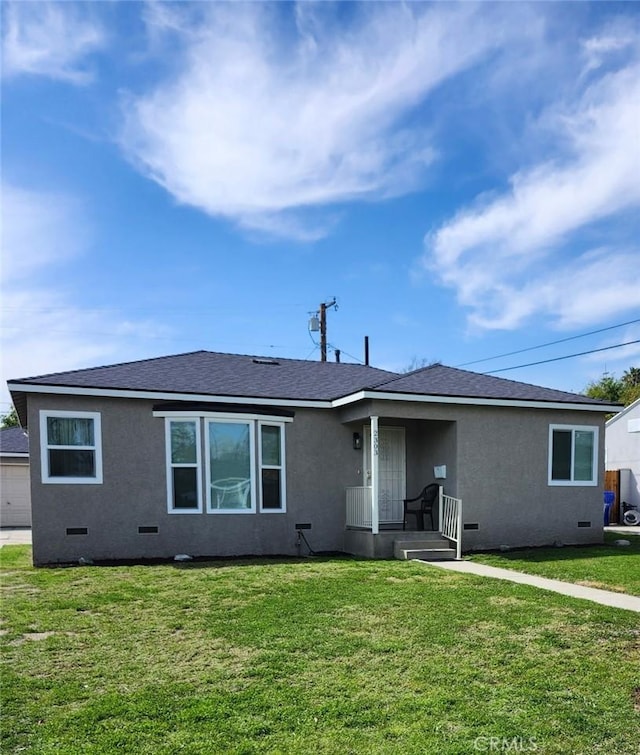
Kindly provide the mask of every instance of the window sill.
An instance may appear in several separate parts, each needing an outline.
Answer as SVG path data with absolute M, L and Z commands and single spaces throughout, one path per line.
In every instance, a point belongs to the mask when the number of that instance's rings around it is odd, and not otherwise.
M 74 485 L 78 484 L 85 485 L 99 485 L 103 484 L 102 478 L 85 478 L 58 477 L 54 478 L 42 478 L 42 484 L 69 484 Z
M 551 487 L 598 487 L 598 481 L 561 481 L 555 480 L 553 481 L 548 481 L 548 486 Z

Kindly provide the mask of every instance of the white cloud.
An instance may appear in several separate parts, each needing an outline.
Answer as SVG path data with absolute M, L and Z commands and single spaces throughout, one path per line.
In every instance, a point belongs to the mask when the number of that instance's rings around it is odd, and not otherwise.
M 7 410 L 10 399 L 6 387 L 6 380 L 132 358 L 142 358 L 149 347 L 145 340 L 167 334 L 167 329 L 151 321 L 132 321 L 111 312 L 86 308 L 83 304 L 74 302 L 71 264 L 88 252 L 91 235 L 87 222 L 83 218 L 81 204 L 72 197 L 28 190 L 3 183 L 2 260 L 0 294 L 2 303 L 0 385 L 0 412 Z
M 36 75 L 64 81 L 77 85 L 87 84 L 94 76 L 86 62 L 87 57 L 106 46 L 106 38 L 103 28 L 88 12 L 85 4 L 58 2 L 12 2 L 5 5 L 4 14 L 3 56 L 3 76 L 7 78 L 23 75 Z
M 475 6 L 373 4 L 354 6 L 298 4 L 293 19 L 285 4 L 210 4 L 187 7 L 152 5 L 147 15 L 150 37 L 158 55 L 163 37 L 181 66 L 173 78 L 162 81 L 153 91 L 128 97 L 121 141 L 124 150 L 140 170 L 167 189 L 178 201 L 252 228 L 296 238 L 316 238 L 326 230 L 317 224 L 309 232 L 304 221 L 291 219 L 300 210 L 358 199 L 379 199 L 413 190 L 437 155 L 425 125 L 402 126 L 401 119 L 439 85 L 469 68 L 499 46 L 506 32 L 486 7 L 480 14 Z
M 470 309 L 470 322 L 482 328 L 515 329 L 536 313 L 551 316 L 560 327 L 574 327 L 598 322 L 637 307 L 640 276 L 638 261 L 640 254 L 637 238 L 624 238 L 624 226 L 635 223 L 631 217 L 640 207 L 640 53 L 633 62 L 590 81 L 573 105 L 557 105 L 548 108 L 539 121 L 540 127 L 552 131 L 555 147 L 564 149 L 563 157 L 545 161 L 511 176 L 510 189 L 500 195 L 479 199 L 473 207 L 465 208 L 426 237 L 422 266 L 438 275 L 442 282 L 456 290 L 460 303 Z M 606 244 L 589 245 L 586 235 L 601 221 L 613 221 Z
M 2 208 L 3 216 L 2 239 L 2 273 L 3 285 L 8 286 L 26 282 L 44 268 L 68 261 L 82 252 L 88 242 L 89 232 L 87 226 L 81 220 L 83 211 L 80 203 L 72 197 L 58 193 L 28 190 L 3 182 L 2 189 Z
M 581 40 L 581 54 L 585 61 L 585 65 L 582 73 L 583 77 L 609 63 L 611 59 L 621 55 L 626 52 L 632 52 L 638 45 L 638 30 L 628 23 L 626 19 L 615 18 L 597 34 Z

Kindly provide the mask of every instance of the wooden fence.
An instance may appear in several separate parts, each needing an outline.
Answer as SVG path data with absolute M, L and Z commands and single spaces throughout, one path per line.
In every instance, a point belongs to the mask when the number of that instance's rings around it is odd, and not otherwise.
M 612 524 L 620 522 L 622 518 L 622 514 L 620 511 L 620 470 L 607 470 L 605 473 L 605 482 L 604 487 L 605 491 L 611 491 L 615 493 L 615 500 L 610 510 L 609 521 Z

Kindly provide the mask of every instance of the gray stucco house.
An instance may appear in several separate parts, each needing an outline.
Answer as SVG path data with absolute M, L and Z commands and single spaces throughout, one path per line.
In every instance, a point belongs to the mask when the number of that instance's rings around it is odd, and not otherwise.
M 437 365 L 402 375 L 362 365 L 198 352 L 9 381 L 9 388 L 23 427 L 28 428 L 30 440 L 34 564 L 69 562 L 82 557 L 100 560 L 169 557 L 182 552 L 194 556 L 279 555 L 306 553 L 303 534 L 313 551 L 340 551 L 374 557 L 387 557 L 416 548 L 439 548 L 422 533 L 403 532 L 403 501 L 434 481 L 442 485 L 432 539 L 443 533 L 446 542 L 465 550 L 508 546 L 599 542 L 602 538 L 602 517 L 605 413 L 620 409 L 587 397 Z

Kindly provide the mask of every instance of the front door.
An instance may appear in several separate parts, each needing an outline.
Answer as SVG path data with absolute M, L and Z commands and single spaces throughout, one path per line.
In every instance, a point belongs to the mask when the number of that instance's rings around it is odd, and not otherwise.
M 379 520 L 381 524 L 402 523 L 404 514 L 403 503 L 406 494 L 406 461 L 405 432 L 404 428 L 380 426 L 378 442 L 379 464 Z M 370 427 L 365 427 L 363 433 L 364 441 L 364 454 L 367 484 L 371 486 L 371 462 Z

